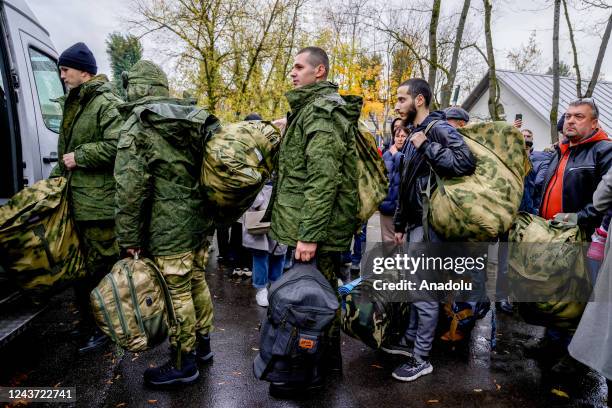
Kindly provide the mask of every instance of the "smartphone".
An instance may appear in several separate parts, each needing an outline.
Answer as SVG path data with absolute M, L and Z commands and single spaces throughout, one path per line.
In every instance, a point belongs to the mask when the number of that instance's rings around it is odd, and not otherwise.
M 518 121 L 521 120 L 521 122 L 523 117 L 522 113 L 518 113 L 517 115 L 516 113 L 515 120 L 516 121 Z

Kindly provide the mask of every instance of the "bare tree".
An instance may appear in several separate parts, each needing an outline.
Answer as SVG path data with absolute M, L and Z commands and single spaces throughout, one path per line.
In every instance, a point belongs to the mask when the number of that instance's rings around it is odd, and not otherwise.
M 580 69 L 578 61 L 577 47 L 575 41 L 574 32 L 571 23 L 566 0 L 562 0 L 566 22 L 568 27 L 570 41 L 572 49 L 573 56 L 574 62 L 574 68 L 576 76 L 576 94 L 578 98 L 582 96 L 582 83 Z
M 487 60 L 489 67 L 489 91 L 488 104 L 491 120 L 496 121 L 502 120 L 499 113 L 498 92 L 498 83 L 496 75 L 495 60 L 493 45 L 492 41 L 491 26 L 492 0 L 483 0 L 484 4 L 485 30 L 485 35 L 487 54 Z
M 586 92 L 584 96 L 587 97 L 592 97 L 594 90 L 596 84 L 599 76 L 601 67 L 606 50 L 610 37 L 612 30 L 612 14 L 608 17 L 608 22 L 600 46 L 594 69 Z
M 437 31 L 439 20 L 441 4 L 441 0 L 433 0 L 429 33 L 429 60 L 430 62 L 428 74 L 428 82 L 432 90 L 435 89 L 438 63 L 437 38 Z M 435 106 L 434 98 L 432 98 L 431 105 Z
M 461 48 L 464 30 L 470 6 L 471 0 L 464 0 L 462 11 L 460 16 L 453 47 L 453 52 L 448 76 L 442 88 L 440 105 L 442 108 L 449 106 L 452 92 L 455 81 L 459 59 L 459 55 Z
M 559 99 L 560 84 L 559 79 L 559 38 L 560 12 L 561 0 L 555 0 L 554 5 L 554 16 L 553 39 L 553 61 L 552 65 L 553 71 L 553 92 L 551 104 L 550 121 L 551 143 L 555 143 L 558 139 L 556 126 L 557 122 Z

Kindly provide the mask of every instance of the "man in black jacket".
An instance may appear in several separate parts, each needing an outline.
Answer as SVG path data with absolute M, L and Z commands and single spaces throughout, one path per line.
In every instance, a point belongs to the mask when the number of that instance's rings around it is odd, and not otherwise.
M 411 79 L 401 84 L 397 91 L 397 103 L 395 109 L 406 125 L 413 128 L 404 150 L 404 166 L 401 177 L 398 204 L 394 218 L 395 242 L 399 245 L 403 244 L 407 232 L 409 236 L 409 242 L 424 242 L 428 234 L 430 242 L 441 242 L 433 229 L 424 232 L 422 191 L 429 183 L 435 188 L 435 179 L 431 173 L 430 166 L 440 177 L 450 177 L 468 175 L 475 171 L 475 159 L 458 131 L 447 123 L 444 111 L 429 112 L 432 95 L 429 85 L 424 79 Z M 433 368 L 428 359 L 433 341 L 438 318 L 439 306 L 437 302 L 419 301 L 411 305 L 410 321 L 407 331 L 399 345 L 383 345 L 383 350 L 393 354 L 399 354 L 415 357 L 399 367 L 393 372 L 393 377 L 402 381 L 411 381 L 432 372 Z
M 598 117 L 599 113 L 593 98 L 581 98 L 570 103 L 564 116 L 563 131 L 564 139 L 556 146 L 554 155 L 550 162 L 543 187 L 543 193 L 540 208 L 540 217 L 550 220 L 561 214 L 564 221 L 574 221 L 585 233 L 587 237 L 599 237 L 595 229 L 601 226 L 604 215 L 593 206 L 593 195 L 599 183 L 612 166 L 612 141 L 599 125 Z M 546 334 L 540 341 L 526 344 L 526 352 L 533 356 L 552 355 L 559 355 L 563 356 L 552 368 L 553 373 L 563 377 L 576 372 L 577 366 L 567 353 L 567 346 L 571 340 L 572 333 L 551 328 L 547 328 Z M 589 262 L 591 277 L 595 280 L 600 262 Z

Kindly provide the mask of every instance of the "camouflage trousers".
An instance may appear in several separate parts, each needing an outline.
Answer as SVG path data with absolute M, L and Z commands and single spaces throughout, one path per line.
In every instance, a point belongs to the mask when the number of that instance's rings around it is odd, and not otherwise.
M 85 260 L 86 276 L 75 283 L 75 293 L 78 307 L 81 313 L 84 325 L 89 325 L 94 326 L 94 322 L 89 305 L 89 294 L 98 284 L 103 277 L 110 272 L 113 266 L 119 259 L 119 248 L 115 237 L 114 220 L 103 220 L 101 221 L 77 221 L 77 230 L 81 247 Z
M 338 278 L 342 278 L 342 253 L 333 251 L 317 251 L 316 260 L 317 269 L 324 275 L 332 287 L 338 298 L 339 305 L 342 300 L 338 292 Z M 332 344 L 340 342 L 341 320 L 341 311 L 339 307 L 328 331 L 328 335 Z
M 199 249 L 179 254 L 168 256 L 157 256 L 153 258 L 166 280 L 169 289 L 177 319 L 180 327 L 178 334 L 170 337 L 170 345 L 176 348 L 179 341 L 183 352 L 188 352 L 194 349 L 196 341 L 196 334 L 205 335 L 212 331 L 213 311 L 212 301 L 209 289 L 205 279 L 205 269 L 208 259 L 208 249 L 209 243 L 205 242 Z

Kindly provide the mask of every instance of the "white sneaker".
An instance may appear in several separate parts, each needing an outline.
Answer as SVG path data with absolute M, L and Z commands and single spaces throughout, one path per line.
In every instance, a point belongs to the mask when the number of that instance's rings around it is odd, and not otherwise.
M 267 297 L 268 297 L 268 292 L 266 287 L 257 289 L 256 297 L 256 301 L 259 306 L 264 307 L 268 307 L 269 305 Z

